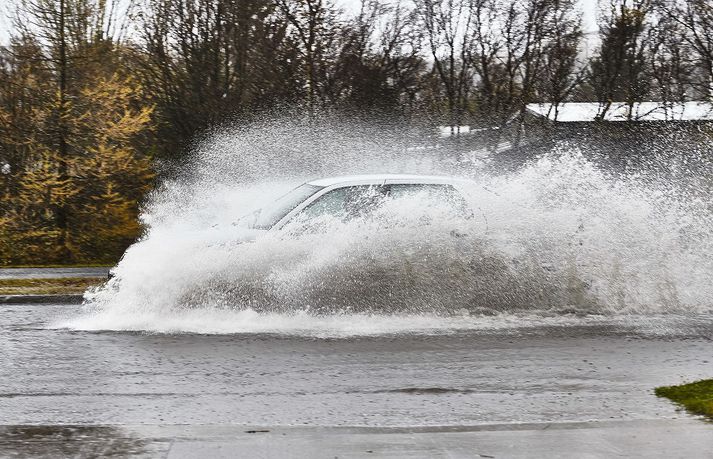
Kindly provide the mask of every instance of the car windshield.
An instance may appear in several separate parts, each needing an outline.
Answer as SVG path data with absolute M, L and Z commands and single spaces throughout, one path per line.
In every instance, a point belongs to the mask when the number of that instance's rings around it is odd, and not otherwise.
M 270 229 L 286 215 L 301 203 L 324 187 L 307 184 L 303 184 L 289 192 L 267 207 L 262 209 L 255 222 L 254 228 L 259 229 Z

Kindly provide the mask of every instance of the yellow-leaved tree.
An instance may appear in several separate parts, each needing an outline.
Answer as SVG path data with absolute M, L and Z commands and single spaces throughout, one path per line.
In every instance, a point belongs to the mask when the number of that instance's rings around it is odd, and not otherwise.
M 83 103 L 74 121 L 77 131 L 87 133 L 79 138 L 75 148 L 83 153 L 73 160 L 71 174 L 79 192 L 70 204 L 69 214 L 71 219 L 69 241 L 77 257 L 82 260 L 109 261 L 115 260 L 140 232 L 138 218 L 139 204 L 151 185 L 154 175 L 150 157 L 138 154 L 133 146 L 134 140 L 151 128 L 152 107 L 141 105 L 142 88 L 130 77 L 112 76 L 108 78 L 99 77 L 94 85 L 83 88 L 80 99 Z
M 26 0 L 20 9 L 31 28 L 23 28 L 21 22 L 6 54 L 0 54 L 0 105 L 0 190 L 3 199 L 0 203 L 0 264 L 56 264 L 86 262 L 114 262 L 141 231 L 138 221 L 139 204 L 152 184 L 154 175 L 149 147 L 153 107 L 147 104 L 143 88 L 132 76 L 130 50 L 113 40 L 102 28 L 107 2 L 96 0 Z

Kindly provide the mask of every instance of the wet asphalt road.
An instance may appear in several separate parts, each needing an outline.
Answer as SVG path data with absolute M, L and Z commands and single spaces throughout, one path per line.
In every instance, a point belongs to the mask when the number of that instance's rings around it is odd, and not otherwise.
M 669 402 L 652 395 L 653 387 L 713 376 L 713 327 L 699 321 L 695 327 L 677 332 L 677 336 L 598 326 L 535 328 L 493 332 L 473 331 L 441 336 L 399 335 L 342 339 L 323 339 L 268 335 L 157 335 L 109 332 L 89 333 L 45 328 L 58 316 L 77 311 L 77 306 L 44 306 L 9 305 L 1 307 L 0 324 L 0 424 L 205 424 L 370 426 L 463 425 L 522 422 L 555 422 L 624 419 L 660 419 L 682 417 Z
M 77 312 L 77 306 L 6 305 L 0 309 L 0 425 L 0 456 L 105 455 L 163 457 L 191 457 L 208 450 L 214 457 L 315 457 L 315 451 L 343 451 L 342 457 L 361 457 L 378 446 L 389 457 L 473 457 L 473 438 L 501 457 L 538 457 L 541 452 L 564 448 L 560 457 L 595 457 L 628 456 L 634 448 L 645 458 L 656 452 L 678 452 L 682 458 L 713 447 L 713 427 L 677 410 L 670 402 L 653 396 L 652 388 L 713 376 L 713 327 L 710 320 L 677 321 L 674 332 L 650 326 L 646 332 L 630 327 L 582 326 L 513 329 L 508 331 L 473 331 L 431 336 L 406 334 L 342 339 L 268 335 L 154 335 L 138 333 L 92 332 L 47 329 L 56 318 Z M 589 438 L 592 454 L 580 455 L 582 438 Z M 558 433 L 543 433 L 552 426 L 564 426 L 575 425 Z M 265 454 L 252 456 L 246 445 L 261 449 Z M 361 425 L 376 431 L 349 430 Z M 331 449 L 316 449 L 317 445 L 331 445 Z M 260 440 L 251 435 L 272 435 Z

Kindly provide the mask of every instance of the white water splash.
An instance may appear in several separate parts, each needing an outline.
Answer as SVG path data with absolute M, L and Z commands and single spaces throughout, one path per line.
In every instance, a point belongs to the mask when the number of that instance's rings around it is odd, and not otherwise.
M 713 306 L 713 215 L 710 198 L 710 163 L 689 172 L 671 164 L 671 174 L 626 173 L 605 169 L 573 147 L 559 149 L 507 174 L 492 174 L 497 156 L 479 164 L 460 163 L 439 149 L 408 149 L 402 138 L 372 135 L 346 125 L 331 125 L 326 129 L 276 123 L 262 125 L 238 134 L 219 134 L 199 148 L 182 175 L 157 190 L 143 217 L 148 229 L 144 239 L 130 248 L 115 270 L 116 277 L 101 288 L 86 295 L 85 313 L 56 326 L 87 330 L 139 330 L 161 332 L 235 333 L 313 331 L 316 335 L 369 334 L 508 327 L 539 323 L 569 324 L 585 317 L 643 317 L 664 314 L 709 314 Z M 383 172 L 459 175 L 476 181 L 471 198 L 484 217 L 455 223 L 435 217 L 436 225 L 405 224 L 385 227 L 378 222 L 335 222 L 331 232 L 295 236 L 274 233 L 245 244 L 249 231 L 232 225 L 241 216 L 263 206 L 294 185 L 321 176 Z M 399 202 L 405 218 L 418 208 L 418 202 Z M 453 238 L 449 230 L 457 223 L 468 236 Z

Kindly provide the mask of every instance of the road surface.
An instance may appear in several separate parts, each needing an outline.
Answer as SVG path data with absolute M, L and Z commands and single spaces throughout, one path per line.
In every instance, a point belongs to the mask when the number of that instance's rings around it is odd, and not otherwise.
M 224 457 L 357 457 L 378 455 L 409 457 L 541 457 L 545 450 L 553 457 L 611 457 L 615 455 L 649 457 L 689 457 L 713 451 L 713 426 L 676 410 L 674 405 L 653 395 L 652 388 L 713 376 L 713 321 L 703 318 L 666 320 L 645 330 L 624 326 L 542 327 L 420 335 L 404 333 L 381 336 L 323 339 L 306 336 L 253 334 L 218 335 L 85 332 L 50 328 L 59 318 L 79 312 L 77 306 L 6 305 L 0 311 L 0 425 L 0 449 L 16 455 L 57 453 L 57 448 L 69 448 L 67 454 L 103 454 L 115 447 L 119 454 L 155 457 L 190 457 L 202 451 Z
M 5 279 L 24 279 L 61 278 L 75 278 L 79 277 L 84 278 L 103 277 L 107 276 L 110 268 L 106 267 L 65 267 L 63 268 L 0 268 L 0 280 Z

